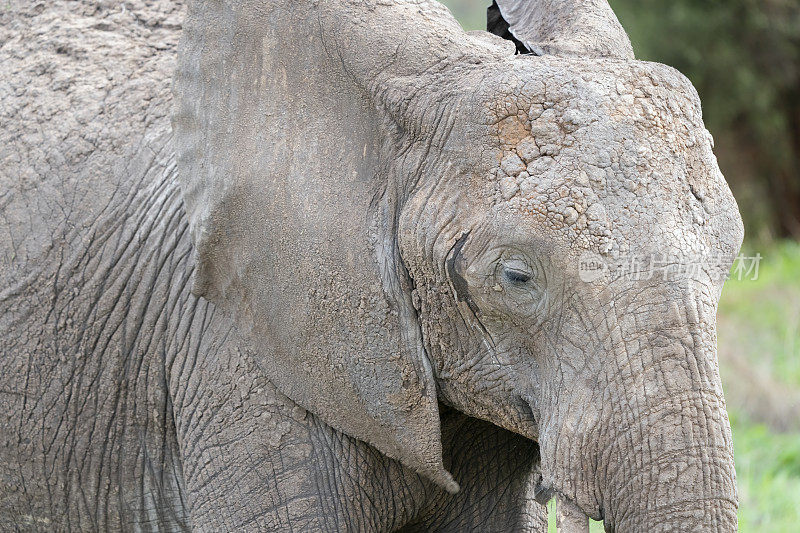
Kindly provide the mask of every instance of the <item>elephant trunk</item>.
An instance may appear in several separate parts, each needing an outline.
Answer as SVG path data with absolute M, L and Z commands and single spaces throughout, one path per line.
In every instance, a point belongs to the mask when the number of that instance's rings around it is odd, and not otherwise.
M 665 398 L 663 402 L 641 418 L 641 425 L 615 436 L 617 441 L 606 453 L 610 473 L 603 481 L 604 518 L 617 531 L 696 531 L 729 532 L 737 529 L 735 475 L 729 425 L 721 399 L 702 393 L 691 393 Z
M 605 343 L 594 364 L 588 361 L 566 378 L 575 385 L 560 399 L 541 436 L 543 484 L 574 503 L 592 518 L 603 519 L 609 531 L 736 531 L 737 498 L 731 434 L 718 370 L 713 306 L 703 306 L 697 301 L 684 307 L 665 297 L 653 309 L 630 320 L 623 316 L 618 323 L 606 320 L 607 329 L 598 329 Z M 600 409 L 587 409 L 587 405 L 601 405 Z
M 729 501 L 712 499 L 707 501 L 695 501 L 676 503 L 673 509 L 667 510 L 656 510 L 632 516 L 619 522 L 615 528 L 607 528 L 612 531 L 643 531 L 659 533 L 664 532 L 733 532 L 737 531 L 736 505 Z

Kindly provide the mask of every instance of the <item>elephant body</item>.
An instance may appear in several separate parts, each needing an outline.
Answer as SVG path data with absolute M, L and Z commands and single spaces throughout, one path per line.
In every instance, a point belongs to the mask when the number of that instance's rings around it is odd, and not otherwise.
M 736 205 L 717 167 L 692 84 L 668 67 L 634 61 L 630 43 L 606 2 L 538 2 L 536 9 L 513 12 L 506 0 L 498 8 L 540 56 L 514 56 L 514 44 L 484 33 L 465 33 L 442 5 L 430 0 L 222 1 L 101 3 L 82 1 L 32 5 L 15 0 L 0 15 L 2 154 L 0 202 L 0 530 L 399 531 L 545 531 L 548 498 L 619 531 L 735 530 L 736 501 L 730 432 L 717 368 L 714 315 L 722 283 L 705 271 L 679 279 L 578 278 L 579 257 L 609 258 L 657 252 L 713 254 L 729 265 L 743 238 Z
M 528 496 L 534 444 L 520 436 L 450 410 L 443 416 L 447 461 L 465 489 L 454 497 L 367 444 L 332 428 L 279 392 L 254 363 L 237 335 L 234 321 L 210 303 L 191 294 L 192 246 L 178 184 L 170 131 L 171 79 L 183 8 L 174 2 L 110 4 L 57 2 L 44 9 L 22 2 L 3 14 L 3 78 L 2 267 L 0 390 L 0 531 L 130 530 L 139 531 L 235 531 L 260 529 L 282 531 L 450 530 L 520 530 L 544 523 L 541 509 Z

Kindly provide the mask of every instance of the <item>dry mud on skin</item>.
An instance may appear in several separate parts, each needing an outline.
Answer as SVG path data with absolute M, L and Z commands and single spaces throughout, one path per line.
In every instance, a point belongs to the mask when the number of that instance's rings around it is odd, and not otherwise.
M 0 4 L 0 164 L 0 278 L 6 291 L 18 291 L 59 262 L 53 254 L 77 251 L 93 238 L 89 228 L 101 215 L 140 185 L 125 179 L 130 155 L 156 137 L 170 133 L 171 83 L 184 8 L 177 2 L 30 2 L 14 0 Z
M 110 168 L 117 164 L 126 149 L 146 132 L 168 128 L 171 109 L 171 80 L 183 11 L 181 4 L 173 2 L 33 2 L 14 0 L 0 4 L 0 63 L 2 70 L 0 81 L 0 176 L 3 186 L 2 209 L 13 218 L 7 226 L 25 229 L 57 225 L 52 209 L 31 209 L 24 201 L 38 187 L 40 197 L 57 188 L 60 196 L 72 190 L 74 197 L 63 200 L 75 210 L 102 204 L 95 195 L 111 195 L 114 191 L 100 178 L 111 174 Z M 2 235 L 35 256 L 48 246 L 49 235 Z M 88 195 L 94 199 L 81 202 Z
M 120 269 L 112 275 L 102 275 L 110 257 L 136 253 L 119 238 L 126 218 L 112 216 L 126 211 L 145 187 L 124 171 L 131 164 L 130 153 L 142 152 L 140 159 L 156 160 L 152 140 L 170 133 L 171 82 L 184 8 L 177 2 L 54 1 L 2 0 L 0 4 L 0 333 L 0 531 L 15 527 L 48 530 L 103 529 L 104 520 L 116 525 L 113 508 L 105 518 L 94 512 L 100 495 L 117 490 L 108 479 L 120 479 L 108 471 L 115 466 L 107 459 L 123 447 L 135 460 L 137 449 L 120 444 L 124 430 L 112 420 L 112 405 L 119 407 L 125 400 L 118 371 L 123 356 L 118 348 L 95 358 L 93 343 L 101 350 L 106 338 L 92 334 L 110 320 L 120 320 L 125 304 L 113 290 L 123 284 L 133 269 Z M 118 341 L 128 331 L 140 331 L 146 340 L 153 333 L 140 323 L 105 333 Z M 158 219 L 150 212 L 143 212 L 141 223 Z M 142 256 L 142 270 L 150 258 Z

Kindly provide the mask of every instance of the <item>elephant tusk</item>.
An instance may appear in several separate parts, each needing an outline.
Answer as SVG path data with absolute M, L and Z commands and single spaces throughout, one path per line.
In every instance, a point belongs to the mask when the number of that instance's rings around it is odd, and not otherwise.
M 575 504 L 564 498 L 559 495 L 556 500 L 556 524 L 558 533 L 589 533 L 589 519 Z

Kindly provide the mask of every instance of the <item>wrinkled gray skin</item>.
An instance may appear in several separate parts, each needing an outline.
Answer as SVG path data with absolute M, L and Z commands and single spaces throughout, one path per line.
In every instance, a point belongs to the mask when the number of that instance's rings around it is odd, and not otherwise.
M 580 278 L 579 258 L 590 252 L 606 259 L 662 253 L 679 258 L 701 254 L 731 262 L 743 238 L 739 212 L 715 161 L 694 88 L 678 72 L 660 65 L 635 61 L 615 19 L 587 26 L 578 4 L 551 2 L 546 27 L 575 28 L 549 40 L 539 27 L 532 35 L 551 45 L 543 57 L 513 56 L 513 45 L 482 33 L 465 34 L 443 7 L 429 1 L 199 2 L 190 6 L 175 76 L 175 103 L 169 87 L 182 11 L 169 2 L 87 2 L 13 3 L 2 13 L 0 269 L 0 529 L 17 530 L 544 531 L 544 500 L 551 496 L 619 531 L 734 531 L 737 504 L 730 433 L 716 361 L 715 314 L 722 283 L 705 270 L 672 279 Z

